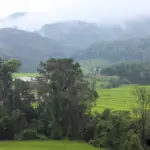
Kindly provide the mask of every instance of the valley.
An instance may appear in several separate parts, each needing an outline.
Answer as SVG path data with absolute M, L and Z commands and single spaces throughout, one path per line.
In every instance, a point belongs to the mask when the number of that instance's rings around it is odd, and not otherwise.
M 150 27 L 150 16 L 143 19 L 139 17 L 129 20 L 125 20 L 119 23 L 100 23 L 77 20 L 70 20 L 55 22 L 38 22 L 35 29 L 33 20 L 40 18 L 40 15 L 35 19 L 36 13 L 19 12 L 11 15 L 0 21 L 1 22 L 0 29 L 0 150 L 50 150 L 48 149 L 57 150 L 79 150 L 83 149 L 92 150 L 149 150 L 150 146 L 150 123 L 149 119 L 150 107 Z M 27 28 L 20 21 L 31 16 L 29 23 L 34 25 Z

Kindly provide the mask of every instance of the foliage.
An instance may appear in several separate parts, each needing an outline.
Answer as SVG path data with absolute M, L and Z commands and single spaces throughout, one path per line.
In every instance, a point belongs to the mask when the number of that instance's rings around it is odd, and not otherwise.
M 91 59 L 87 60 L 80 60 L 79 62 L 81 66 L 82 68 L 83 66 L 83 69 L 87 70 L 87 73 L 91 73 L 94 69 L 92 69 L 97 67 L 97 66 L 101 68 L 107 67 L 110 66 L 110 62 L 107 61 L 102 59 Z
M 97 122 L 95 128 L 94 136 L 90 141 L 90 143 L 98 147 L 102 147 L 107 148 L 119 150 L 122 149 L 129 149 L 131 150 L 135 148 L 140 150 L 141 148 L 139 137 L 133 132 L 133 129 L 129 128 L 131 121 L 130 114 L 127 112 L 123 111 L 119 112 L 115 112 L 111 113 L 112 112 L 108 109 L 106 109 L 101 115 L 97 115 L 96 120 Z M 131 141 L 129 140 L 132 139 Z
M 150 82 L 150 63 L 148 62 L 136 62 L 132 63 L 122 63 L 115 65 L 106 68 L 101 70 L 101 74 L 108 75 L 116 75 L 127 80 L 132 84 L 149 84 Z
M 12 75 L 15 70 L 16 72 L 14 65 L 10 65 L 10 60 L 5 61 L 1 60 L 0 67 L 0 140 L 29 140 L 64 139 L 66 138 L 74 140 L 83 140 L 99 148 L 101 147 L 118 150 L 122 149 L 124 150 L 128 149 L 131 150 L 133 149 L 142 150 L 144 146 L 142 137 L 144 137 L 144 142 L 148 139 L 145 134 L 147 130 L 144 125 L 144 136 L 138 133 L 143 133 L 143 132 L 139 132 L 138 123 L 142 123 L 145 118 L 142 112 L 140 117 L 133 120 L 129 111 L 115 111 L 99 109 L 102 113 L 95 113 L 91 110 L 97 105 L 98 94 L 95 90 L 96 81 L 95 81 L 90 84 L 85 80 L 81 69 L 79 63 L 74 63 L 72 59 L 51 59 L 40 63 L 38 70 L 39 75 L 35 83 L 25 82 L 19 79 L 12 80 Z M 145 92 L 144 90 L 137 90 L 137 94 L 140 99 L 146 99 L 149 105 L 149 91 Z M 38 94 L 37 98 L 33 92 L 36 90 Z M 37 103 L 37 107 L 33 107 L 33 103 Z
M 150 38 L 148 35 L 147 37 L 139 38 L 134 38 L 123 40 L 119 39 L 112 41 L 107 41 L 109 40 L 102 42 L 102 41 L 95 43 L 91 43 L 93 44 L 81 52 L 79 53 L 75 53 L 72 57 L 77 60 L 81 60 L 96 59 L 102 59 L 111 62 L 115 63 L 127 61 L 149 61 L 150 51 L 150 44 L 149 42 Z
M 137 121 L 137 125 L 139 130 L 140 137 L 142 142 L 141 142 L 143 147 L 145 148 L 145 142 L 147 139 L 148 138 L 149 141 L 149 137 L 147 137 L 146 137 L 148 130 L 147 130 L 149 118 L 147 117 L 149 117 L 150 107 L 150 94 L 148 90 L 149 89 L 147 89 L 144 87 L 137 87 L 135 91 L 134 92 L 135 96 L 137 97 L 137 101 L 139 105 L 139 108 L 134 111 L 135 116 Z M 140 117 L 140 121 L 139 119 Z
M 40 68 L 38 70 L 40 75 L 39 80 L 39 94 L 44 102 L 45 103 L 41 102 L 40 105 L 44 107 L 45 111 L 49 114 L 49 119 L 50 117 L 51 121 L 48 125 L 51 131 L 51 136 L 56 138 L 60 137 L 67 136 L 69 129 L 69 136 L 73 137 L 78 136 L 82 132 L 83 124 L 85 124 L 85 113 L 89 113 L 93 105 L 92 105 L 97 96 L 95 91 L 89 88 L 88 84 L 87 82 L 83 80 L 83 76 L 82 72 L 78 63 L 72 63 L 74 62 L 70 59 L 51 59 L 46 62 L 40 64 Z M 80 122 L 75 121 L 80 119 Z M 55 130 L 53 129 L 55 126 Z
M 64 52 L 67 48 L 64 45 L 59 43 L 59 42 L 43 37 L 38 34 L 33 32 L 29 32 L 17 29 L 11 28 L 4 28 L 0 30 L 0 41 L 3 46 L 0 50 L 0 55 L 6 54 L 5 55 L 10 59 L 20 59 L 20 60 L 22 64 L 20 70 L 20 71 L 27 72 L 35 72 L 37 67 L 41 60 L 43 60 L 47 59 L 51 57 L 56 57 L 56 58 L 60 57 L 64 57 L 66 55 L 61 51 L 63 50 Z M 32 58 L 36 55 L 36 57 Z
M 121 86 L 122 85 L 129 84 L 131 83 L 127 80 L 122 78 L 118 78 L 116 79 L 110 79 L 109 82 L 105 87 L 106 88 L 110 88 L 108 89 L 112 88 L 116 88 Z

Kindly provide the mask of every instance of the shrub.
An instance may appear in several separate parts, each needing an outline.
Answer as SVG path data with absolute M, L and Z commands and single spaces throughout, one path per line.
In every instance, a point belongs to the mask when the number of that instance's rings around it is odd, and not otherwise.
M 36 130 L 30 129 L 25 129 L 23 132 L 22 131 L 18 137 L 16 136 L 18 139 L 19 140 L 34 140 L 38 139 L 43 140 L 47 140 L 48 139 L 45 135 L 41 134 L 39 134 Z

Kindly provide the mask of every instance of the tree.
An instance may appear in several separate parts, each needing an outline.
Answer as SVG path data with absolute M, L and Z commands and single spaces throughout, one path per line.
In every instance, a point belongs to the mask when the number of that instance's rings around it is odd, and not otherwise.
M 23 81 L 17 79 L 13 81 L 12 78 L 12 73 L 17 71 L 19 65 L 18 61 L 12 60 L 13 61 L 9 60 L 7 61 L 0 59 L 0 139 L 14 139 L 17 134 L 20 134 L 21 130 L 22 130 L 27 127 L 27 123 L 31 122 L 32 119 L 30 118 L 33 118 L 33 113 L 30 113 L 30 116 L 28 111 L 31 109 L 33 110 L 32 105 L 32 100 L 34 100 L 34 98 L 30 90 L 29 84 Z
M 6 63 L 8 67 L 11 71 L 12 72 L 16 72 L 20 69 L 21 63 L 19 60 L 10 60 L 6 61 Z
M 119 111 L 113 112 L 108 109 L 107 109 L 101 114 L 97 114 L 95 118 L 95 129 L 94 136 L 92 140 L 90 140 L 90 143 L 95 146 L 101 148 L 101 147 L 109 149 L 119 150 L 123 149 L 124 150 L 128 149 L 129 150 L 138 149 L 136 150 L 141 150 L 141 144 L 139 138 L 136 133 L 135 134 L 133 128 L 129 128 L 131 124 L 131 122 L 130 113 L 125 111 Z
M 78 63 L 74 63 L 72 59 L 50 59 L 45 62 L 42 62 L 38 70 L 40 77 L 38 78 L 39 82 L 39 86 L 38 91 L 39 95 L 42 97 L 42 101 L 38 105 L 44 107 L 44 109 L 50 121 L 48 125 L 51 131 L 51 133 L 50 133 L 52 137 L 58 137 L 67 136 L 69 129 L 69 136 L 72 137 L 79 136 L 79 135 L 83 130 L 85 122 L 85 115 L 89 113 L 90 112 L 93 105 L 97 96 L 98 96 L 96 92 L 92 89 L 90 89 L 88 84 L 83 78 L 83 74 L 79 64 Z
M 150 93 L 147 88 L 143 87 L 137 87 L 134 92 L 135 96 L 137 97 L 137 101 L 139 105 L 138 109 L 134 109 L 134 111 L 133 111 L 135 115 L 137 121 L 137 125 L 140 133 L 141 142 L 143 147 L 145 147 L 146 141 L 145 143 L 146 139 L 146 131 L 147 133 L 146 129 L 148 121 L 148 118 L 150 110 Z

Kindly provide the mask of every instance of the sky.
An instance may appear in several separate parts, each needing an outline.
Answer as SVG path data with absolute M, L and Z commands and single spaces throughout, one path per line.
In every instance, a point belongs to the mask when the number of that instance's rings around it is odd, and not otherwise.
M 90 20 L 97 20 L 101 19 L 105 20 L 110 19 L 117 19 L 133 17 L 133 16 L 140 15 L 150 14 L 150 0 L 0 0 L 1 1 L 0 10 L 0 17 L 4 17 L 14 12 L 21 12 L 25 11 L 30 12 L 47 12 L 52 16 L 56 18 L 66 20 L 72 18 L 77 18 L 85 20 L 89 19 Z
M 49 23 L 52 22 L 57 22 L 65 20 L 79 20 L 93 22 L 114 22 L 135 18 L 133 17 L 146 16 L 150 16 L 150 0 L 0 0 L 1 3 L 0 8 L 0 18 L 4 18 L 9 15 L 15 12 L 31 12 L 30 14 L 25 16 L 26 17 L 15 24 L 25 24 L 25 23 L 31 26 L 33 23 L 33 19 L 34 17 L 34 22 L 35 24 L 49 21 Z

